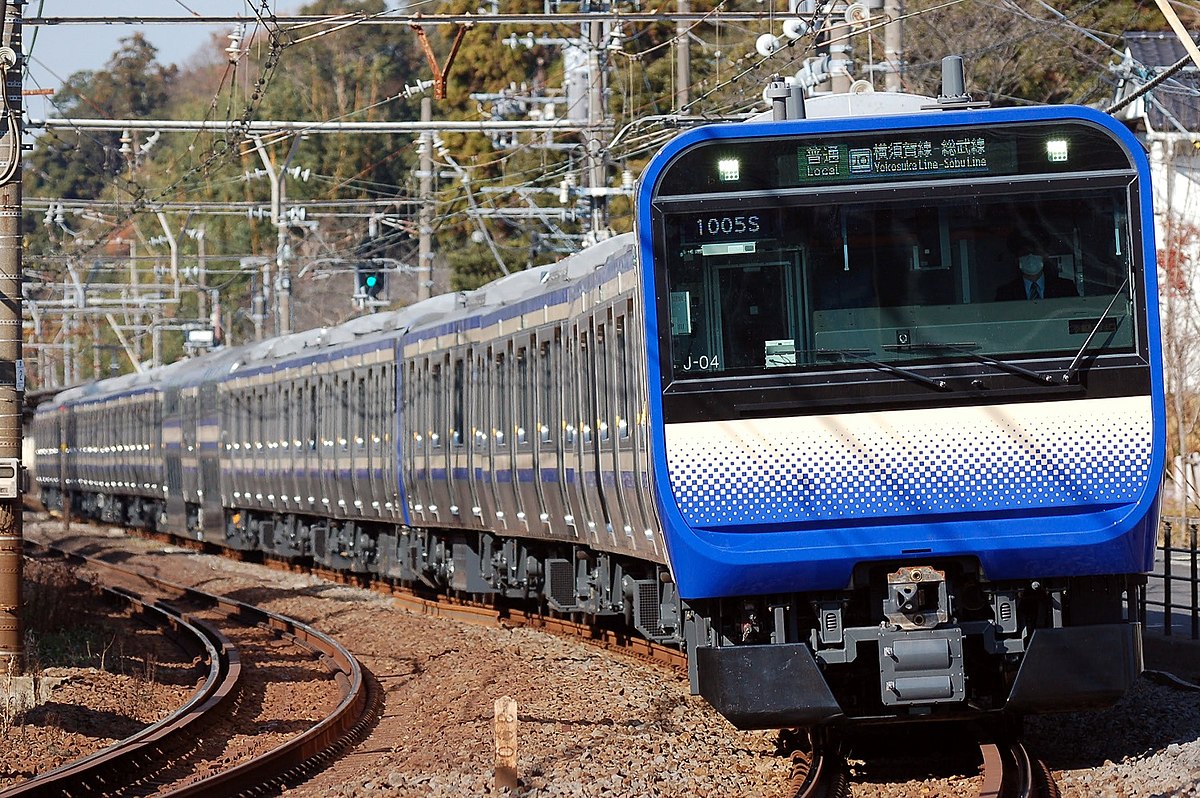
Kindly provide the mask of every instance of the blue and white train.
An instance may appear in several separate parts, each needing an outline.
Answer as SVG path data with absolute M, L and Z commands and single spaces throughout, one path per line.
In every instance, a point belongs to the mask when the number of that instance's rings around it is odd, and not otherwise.
M 803 726 L 1097 707 L 1116 701 L 1140 671 L 1140 633 L 1131 599 L 1152 561 L 1166 440 L 1147 160 L 1134 136 L 1108 117 L 1080 107 L 951 110 L 920 98 L 871 94 L 809 102 L 810 119 L 707 126 L 680 134 L 650 162 L 639 184 L 637 234 L 618 236 L 556 264 L 518 273 L 472 291 L 65 391 L 36 413 L 37 483 L 46 504 L 89 516 L 162 530 L 232 548 L 296 557 L 446 592 L 540 604 L 551 612 L 587 615 L 687 648 L 693 688 L 740 728 Z

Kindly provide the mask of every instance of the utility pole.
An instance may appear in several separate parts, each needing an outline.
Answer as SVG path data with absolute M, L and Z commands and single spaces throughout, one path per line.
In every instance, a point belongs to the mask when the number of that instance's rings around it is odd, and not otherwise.
M 271 218 L 277 230 L 277 241 L 275 261 L 278 304 L 274 314 L 275 320 L 274 331 L 278 336 L 291 333 L 290 280 L 290 270 L 288 262 L 288 230 L 283 208 L 286 188 L 285 181 L 288 169 L 298 150 L 303 134 L 293 137 L 288 154 L 282 166 L 276 168 L 260 137 L 254 135 L 253 140 L 271 184 Z M 270 279 L 264 266 L 262 291 L 264 306 L 268 301 Z
M 0 49 L 0 63 L 4 67 L 5 131 L 0 140 L 0 170 L 4 174 L 0 181 L 0 469 L 7 463 L 12 468 L 15 490 L 0 497 L 0 673 L 22 673 L 25 667 L 21 613 L 23 537 L 20 487 L 21 473 L 22 415 L 25 381 L 22 347 L 22 243 L 21 222 L 22 200 L 21 168 L 23 128 L 21 41 L 22 0 L 4 2 L 3 45 Z
M 682 112 L 690 103 L 691 66 L 690 59 L 690 23 L 682 19 L 676 22 L 676 48 L 677 56 L 676 65 L 675 110 Z M 680 15 L 690 14 L 690 0 L 677 0 L 677 10 Z
M 903 0 L 883 0 L 883 11 L 888 20 L 884 27 L 885 65 L 885 90 L 891 92 L 899 92 L 903 90 L 901 75 L 903 52 L 903 35 L 901 18 L 903 11 Z
M 837 24 L 827 26 L 823 35 L 826 40 L 826 46 L 831 56 L 830 63 L 830 81 L 831 91 L 836 94 L 848 92 L 853 81 L 850 71 L 853 67 L 853 49 L 848 37 L 843 36 L 851 29 L 847 22 L 844 26 Z M 848 4 L 839 0 L 832 4 L 831 20 L 844 20 Z M 840 39 L 840 41 L 828 41 L 831 39 Z
M 604 157 L 604 144 L 601 139 L 600 128 L 605 118 L 604 91 L 604 73 L 601 63 L 601 55 L 605 41 L 605 25 L 598 16 L 595 21 L 586 22 L 588 47 L 588 127 L 584 138 L 591 211 L 591 225 L 590 234 L 593 241 L 602 239 L 607 233 L 607 197 L 603 192 L 607 187 L 607 173 Z
M 420 139 L 419 190 L 418 237 L 417 294 L 418 301 L 430 298 L 432 291 L 432 269 L 433 189 L 433 132 L 422 132 Z M 432 99 L 426 96 L 421 99 L 421 122 L 432 122 Z

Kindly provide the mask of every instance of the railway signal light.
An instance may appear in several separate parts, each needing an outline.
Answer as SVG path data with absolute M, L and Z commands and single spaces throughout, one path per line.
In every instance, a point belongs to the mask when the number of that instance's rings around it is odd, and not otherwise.
M 385 286 L 385 272 L 373 262 L 358 262 L 356 266 L 357 284 L 357 293 L 371 299 L 376 299 L 382 292 Z
M 385 274 L 383 263 L 378 259 L 382 253 L 382 242 L 374 236 L 369 235 L 361 240 L 356 247 L 355 253 L 359 259 L 355 264 L 356 274 L 356 296 L 361 296 L 370 299 L 377 299 L 385 287 Z

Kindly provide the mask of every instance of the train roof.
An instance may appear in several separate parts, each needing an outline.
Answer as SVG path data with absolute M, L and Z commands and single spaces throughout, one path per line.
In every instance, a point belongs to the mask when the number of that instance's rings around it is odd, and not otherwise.
M 118 395 L 190 387 L 237 373 L 283 365 L 327 351 L 395 338 L 404 334 L 434 329 L 529 301 L 580 284 L 614 257 L 634 248 L 634 234 L 619 234 L 560 261 L 504 276 L 475 290 L 439 295 L 404 308 L 362 316 L 333 327 L 316 328 L 235 347 L 224 348 L 148 371 L 101 380 L 65 390 L 43 406 L 48 410 L 70 403 L 87 402 Z
M 510 274 L 474 290 L 445 296 L 453 299 L 454 303 L 438 312 L 424 314 L 423 318 L 414 320 L 407 328 L 411 334 L 440 327 L 534 299 L 575 284 L 591 275 L 614 257 L 634 247 L 634 234 L 626 233 L 605 240 L 556 262 Z

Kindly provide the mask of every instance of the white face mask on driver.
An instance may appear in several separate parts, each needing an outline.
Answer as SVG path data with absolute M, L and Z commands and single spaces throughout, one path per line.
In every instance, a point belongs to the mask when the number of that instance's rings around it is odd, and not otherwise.
M 1020 255 L 1019 262 L 1019 268 L 1022 273 L 1028 277 L 1035 277 L 1043 271 L 1043 260 L 1042 256 L 1034 254 Z

